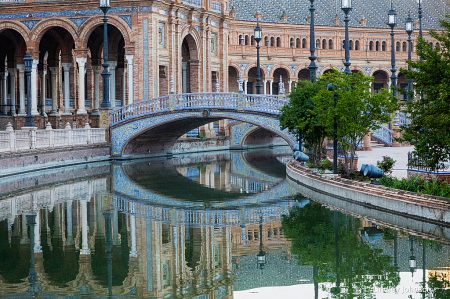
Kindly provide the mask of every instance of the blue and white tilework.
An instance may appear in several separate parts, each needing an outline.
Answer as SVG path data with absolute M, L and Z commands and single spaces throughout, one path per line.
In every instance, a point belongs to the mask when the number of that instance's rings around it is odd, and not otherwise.
M 148 32 L 148 19 L 143 19 L 143 63 L 144 91 L 144 99 L 148 99 L 149 97 L 148 74 L 149 60 L 148 62 L 149 57 Z
M 83 18 L 69 18 L 69 20 L 73 22 L 78 28 L 80 28 L 82 24 L 88 20 L 89 19 L 85 17 Z
M 272 69 L 274 65 L 272 64 L 264 64 L 265 69 L 266 68 L 268 76 L 270 77 L 271 72 L 271 68 Z
M 131 30 L 132 28 L 132 20 L 131 15 L 120 15 L 119 17 L 125 21 L 130 28 Z
M 22 23 L 30 30 L 32 30 L 34 26 L 38 23 L 39 23 L 39 20 L 29 20 L 25 21 L 21 21 L 21 23 Z
M 234 146 L 242 146 L 245 138 L 250 132 L 258 128 L 257 126 L 251 124 L 245 123 L 239 123 L 241 124 L 236 124 L 231 126 L 231 145 Z

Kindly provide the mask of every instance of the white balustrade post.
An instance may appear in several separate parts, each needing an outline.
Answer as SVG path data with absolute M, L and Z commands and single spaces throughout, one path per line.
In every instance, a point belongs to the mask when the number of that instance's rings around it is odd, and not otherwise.
M 51 83 L 52 89 L 51 93 L 52 101 L 52 109 L 50 113 L 50 116 L 58 116 L 57 107 L 57 90 L 58 92 L 57 85 L 57 77 L 59 69 L 58 67 L 50 67 L 49 69 L 51 73 Z
M 15 133 L 13 127 L 10 122 L 9 122 L 6 127 L 6 132 L 9 132 L 10 152 L 14 152 L 16 148 L 15 143 Z
M 17 69 L 19 72 L 19 116 L 24 116 L 26 115 L 25 106 L 25 78 L 24 71 L 25 73 L 25 68 L 24 64 L 19 64 L 17 65 Z
M 87 114 L 87 112 L 85 109 L 85 65 L 87 60 L 88 59 L 83 57 L 79 57 L 75 59 L 78 64 L 78 109 L 76 113 L 79 115 Z
M 132 104 L 134 102 L 134 98 L 133 79 L 133 55 L 126 55 L 127 64 L 127 68 L 128 86 L 128 104 Z
M 46 111 L 46 77 L 47 71 L 41 71 L 39 72 L 41 79 L 41 110 L 42 108 L 41 114 L 43 117 L 47 117 Z
M 94 77 L 94 110 L 92 111 L 92 115 L 99 115 L 99 98 L 100 94 L 99 85 L 99 77 L 101 69 L 101 66 L 92 66 Z
M 49 138 L 49 146 L 50 148 L 54 147 L 54 132 L 50 123 L 48 122 L 46 125 L 46 130 L 48 131 L 49 135 L 48 134 Z
M 15 110 L 16 112 L 16 68 L 9 68 L 8 70 L 10 77 L 10 92 L 11 108 L 12 114 L 10 115 L 14 116 L 16 115 Z
M 115 72 L 116 74 L 117 61 L 109 61 L 109 67 L 111 76 L 110 77 L 110 95 L 111 107 L 116 107 L 116 79 Z
M 272 95 L 273 93 L 273 80 L 269 80 L 269 94 Z
M 63 115 L 73 115 L 70 111 L 70 69 L 72 65 L 71 63 L 62 63 L 62 64 L 64 71 L 64 111 Z
M 67 144 L 68 146 L 72 146 L 73 144 L 73 132 L 69 122 L 67 122 L 66 125 L 65 129 L 67 132 Z
M 39 61 L 38 59 L 33 59 L 32 65 L 31 76 L 31 115 L 35 116 L 39 115 L 37 108 L 37 68 Z
M 89 123 L 86 123 L 84 128 L 86 129 L 86 136 L 87 134 L 86 138 L 87 144 L 90 144 L 91 142 L 92 137 L 91 136 L 92 132 L 90 131 L 92 131 L 90 126 Z

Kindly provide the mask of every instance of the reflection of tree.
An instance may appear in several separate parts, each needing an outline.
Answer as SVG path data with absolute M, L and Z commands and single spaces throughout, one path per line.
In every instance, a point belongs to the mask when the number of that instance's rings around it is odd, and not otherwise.
M 437 299 L 445 299 L 450 298 L 450 277 L 448 277 L 446 273 L 434 273 L 429 275 L 428 286 L 429 290 L 428 291 L 432 296 L 432 298 Z
M 346 215 L 336 212 L 336 219 L 333 212 L 317 203 L 311 202 L 303 208 L 295 207 L 290 211 L 290 215 L 284 217 L 283 228 L 286 236 L 292 240 L 292 253 L 296 255 L 300 265 L 317 266 L 317 271 L 314 279 L 319 282 L 329 282 L 338 285 L 330 290 L 336 298 L 366 298 L 371 297 L 375 287 L 380 288 L 393 288 L 399 283 L 400 279 L 392 263 L 391 257 L 383 254 L 381 249 L 374 249 L 360 239 L 357 229 L 357 219 L 349 219 Z

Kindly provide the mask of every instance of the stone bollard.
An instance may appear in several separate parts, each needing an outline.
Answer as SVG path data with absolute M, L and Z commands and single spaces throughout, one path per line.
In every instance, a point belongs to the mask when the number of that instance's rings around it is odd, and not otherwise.
M 54 132 L 50 123 L 49 121 L 46 126 L 46 129 L 49 133 L 49 147 L 54 147 Z
M 86 140 L 87 144 L 90 144 L 91 143 L 92 135 L 91 127 L 90 127 L 89 123 L 86 123 L 84 129 L 86 129 Z
M 67 129 L 67 144 L 68 146 L 72 146 L 73 144 L 73 132 L 69 122 L 67 122 L 65 128 L 66 131 Z
M 10 150 L 12 152 L 14 152 L 16 150 L 15 137 L 15 133 L 13 127 L 9 121 L 6 127 L 6 132 L 9 132 Z

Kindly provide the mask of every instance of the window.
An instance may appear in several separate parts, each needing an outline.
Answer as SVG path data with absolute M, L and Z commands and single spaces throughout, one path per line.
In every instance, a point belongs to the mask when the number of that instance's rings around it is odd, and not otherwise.
M 349 50 L 353 50 L 353 41 L 351 40 L 349 40 Z
M 265 46 L 269 46 L 269 37 L 267 36 L 265 36 Z
M 383 87 L 383 83 L 374 83 L 373 86 L 374 86 L 374 90 L 375 94 L 378 94 L 381 90 Z
M 433 50 L 433 43 L 432 42 L 428 43 L 430 44 L 431 50 Z
M 370 41 L 369 46 L 369 50 L 372 51 L 373 51 L 373 41 Z
M 307 47 L 307 43 L 306 38 L 303 38 L 302 41 L 302 48 L 306 48 Z
M 296 48 L 300 48 L 300 40 L 298 37 L 296 40 Z
M 407 43 L 405 42 L 403 42 L 402 49 L 403 52 L 406 52 L 407 50 Z
M 253 34 L 251 37 L 251 45 L 254 46 L 255 44 L 255 40 Z
M 159 23 L 158 26 L 158 44 L 160 48 L 164 48 L 165 46 L 165 23 Z
M 245 45 L 249 45 L 249 37 L 247 34 L 245 37 Z
M 294 48 L 295 45 L 294 38 L 291 38 L 290 41 L 290 47 L 293 48 Z
M 357 41 L 359 40 L 355 41 L 355 50 L 360 50 L 359 41 Z
M 244 43 L 244 36 L 243 35 L 239 35 L 239 45 L 243 45 Z
M 271 37 L 271 47 L 274 47 L 275 45 L 275 38 L 273 37 Z
M 386 51 L 386 43 L 384 40 L 382 43 L 382 51 Z
M 328 42 L 328 47 L 329 49 L 333 49 L 333 41 L 331 38 Z
M 216 33 L 212 33 L 211 36 L 211 54 L 214 56 L 218 55 L 217 54 L 217 35 Z
M 281 38 L 279 37 L 277 37 L 277 47 L 281 47 Z
M 399 52 L 400 50 L 400 42 L 396 42 L 396 51 Z
M 322 49 L 327 49 L 327 42 L 324 38 L 322 41 Z
M 435 44 L 435 49 L 438 50 L 440 50 L 440 44 L 438 43 Z
M 375 45 L 375 51 L 380 51 L 380 44 L 378 40 Z
M 316 41 L 316 48 L 319 49 L 320 49 L 320 41 L 318 38 Z

